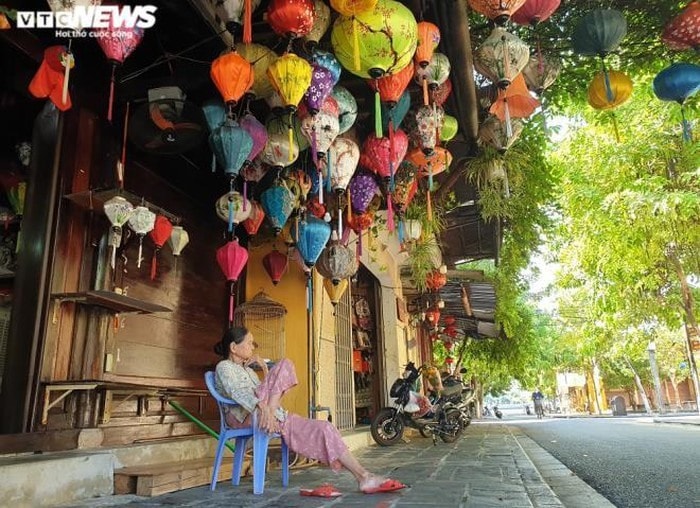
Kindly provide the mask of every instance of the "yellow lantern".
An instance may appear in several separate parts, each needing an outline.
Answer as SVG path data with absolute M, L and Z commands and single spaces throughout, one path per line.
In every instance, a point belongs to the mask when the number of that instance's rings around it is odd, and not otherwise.
M 292 53 L 287 53 L 270 64 L 267 70 L 267 75 L 273 88 L 280 96 L 284 104 L 290 112 L 294 112 L 302 99 L 311 82 L 312 74 L 312 67 L 306 60 Z
M 339 303 L 340 299 L 348 288 L 348 279 L 341 279 L 339 283 L 334 285 L 331 279 L 325 278 L 323 283 L 326 291 L 334 307 Z
M 263 99 L 269 96 L 273 93 L 273 89 L 267 75 L 267 69 L 278 57 L 272 50 L 265 46 L 258 44 L 253 43 L 249 44 L 241 44 L 237 46 L 237 52 L 246 60 L 250 63 L 254 71 L 254 75 L 255 79 L 249 92 L 255 95 L 256 99 Z
M 588 102 L 593 108 L 602 110 L 613 109 L 620 105 L 629 99 L 632 93 L 633 84 L 630 78 L 623 73 L 618 71 L 611 70 L 606 72 L 602 71 L 596 74 L 589 86 L 588 93 Z M 605 83 L 607 78 L 608 84 Z

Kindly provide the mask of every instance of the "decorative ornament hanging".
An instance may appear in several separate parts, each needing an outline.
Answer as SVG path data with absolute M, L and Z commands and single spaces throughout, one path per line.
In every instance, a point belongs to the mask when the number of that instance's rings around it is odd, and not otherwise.
M 627 23 L 623 14 L 619 11 L 611 9 L 594 9 L 582 17 L 575 27 L 572 37 L 573 52 L 583 56 L 596 56 L 603 57 L 617 49 L 627 32 Z
M 230 108 L 236 105 L 241 98 L 251 87 L 254 81 L 254 70 L 250 63 L 236 51 L 231 51 L 220 56 L 213 61 L 211 65 L 210 74 L 211 78 L 222 97 L 224 101 Z
M 321 0 L 314 0 L 314 19 L 312 28 L 304 37 L 307 49 L 314 49 L 319 43 L 321 39 L 329 28 L 331 19 L 331 11 L 325 1 Z
M 314 2 L 311 0 L 271 0 L 268 6 L 266 19 L 268 23 L 278 35 L 292 39 L 302 37 L 310 33 L 314 25 Z
M 331 93 L 334 85 L 334 77 L 330 70 L 316 63 L 312 64 L 312 75 L 311 82 L 304 96 L 304 102 L 311 114 L 314 115 L 320 111 L 324 103 Z
M 307 267 L 312 268 L 315 264 L 329 240 L 331 233 L 331 228 L 328 223 L 313 216 L 306 216 L 299 221 L 292 224 L 291 232 L 293 237 L 297 239 L 296 248 L 299 252 Z
M 325 278 L 331 280 L 333 285 L 339 284 L 341 280 L 352 277 L 357 271 L 359 267 L 357 259 L 354 252 L 340 242 L 337 232 L 333 231 L 330 242 L 321 254 L 315 266 L 319 274 Z
M 658 98 L 663 101 L 676 101 L 681 107 L 683 134 L 684 141 L 692 142 L 692 134 L 690 122 L 685 118 L 684 104 L 686 100 L 700 91 L 700 66 L 692 63 L 675 63 L 661 71 L 656 75 L 653 81 L 653 91 Z
M 223 124 L 212 132 L 209 137 L 209 142 L 211 147 L 220 166 L 222 166 L 226 175 L 232 178 L 236 176 L 245 162 L 249 157 L 254 145 L 253 140 L 248 132 L 243 128 L 232 118 L 228 118 Z
M 336 138 L 329 149 L 329 162 L 332 169 L 330 180 L 332 190 L 337 193 L 341 193 L 345 191 L 357 167 L 360 156 L 360 151 L 358 146 L 353 140 L 346 138 Z M 323 176 L 326 181 L 329 177 L 327 170 L 327 165 L 323 167 Z
M 393 153 L 392 151 L 391 140 L 387 137 L 377 138 L 372 134 L 368 135 L 363 144 L 362 151 L 360 157 L 360 165 L 374 173 L 381 178 L 389 180 L 394 175 L 407 152 L 409 143 L 408 136 L 400 129 L 393 133 Z
M 244 247 L 240 246 L 236 238 L 218 249 L 216 253 L 216 259 L 229 285 L 229 311 L 228 320 L 229 326 L 233 326 L 233 319 L 235 303 L 235 295 L 236 283 L 240 275 L 248 260 L 248 252 Z
M 523 69 L 522 73 L 529 89 L 540 95 L 555 82 L 561 70 L 561 61 L 553 57 L 541 55 L 532 55 L 527 65 Z
M 547 20 L 558 8 L 561 0 L 526 0 L 523 5 L 519 8 L 511 16 L 511 20 L 517 24 L 535 27 L 540 23 Z
M 251 139 L 252 143 L 251 149 L 242 167 L 252 166 L 253 162 L 263 150 L 267 142 L 268 136 L 266 127 L 255 117 L 250 113 L 246 113 L 240 121 L 240 128 L 247 132 Z M 247 181 L 246 174 L 239 172 L 243 177 L 243 195 L 246 200 L 248 196 L 247 189 Z
M 297 115 L 292 115 L 290 120 L 290 115 L 282 113 L 283 114 L 276 114 L 272 113 L 266 121 L 266 128 L 269 136 L 275 134 L 283 134 L 287 137 L 290 127 L 293 132 L 293 141 L 297 144 L 299 151 L 303 151 L 310 147 L 308 140 L 301 134 L 300 121 Z
M 489 36 L 475 52 L 474 57 L 474 68 L 481 74 L 489 79 L 501 89 L 505 89 L 522 70 L 529 61 L 529 46 L 516 36 L 499 27 L 495 27 Z
M 675 17 L 668 23 L 664 29 L 662 36 L 662 40 L 670 49 L 680 51 L 693 48 L 696 52 L 700 51 L 700 1 L 693 0 Z
M 263 266 L 268 275 L 275 286 L 279 283 L 282 277 L 287 270 L 288 266 L 288 256 L 282 253 L 275 248 L 262 258 Z
M 134 209 L 133 205 L 121 196 L 116 196 L 105 202 L 103 206 L 105 214 L 109 220 L 112 226 L 110 232 L 108 243 L 112 248 L 110 265 L 113 270 L 115 268 L 116 254 L 116 249 L 121 244 L 122 236 L 122 228 L 127 222 L 133 213 Z
M 271 64 L 277 60 L 278 56 L 269 48 L 260 44 L 250 43 L 251 44 L 238 45 L 236 49 L 241 56 L 252 65 L 254 80 L 252 85 L 246 93 L 252 94 L 253 98 L 260 99 L 264 99 L 270 96 L 274 91 L 267 74 L 267 70 Z
M 258 231 L 263 222 L 265 217 L 265 213 L 261 205 L 255 201 L 251 201 L 251 209 L 249 217 L 242 222 L 242 224 L 248 235 L 251 236 L 256 235 Z
M 451 69 L 448 57 L 442 53 L 435 52 L 432 57 L 428 65 L 424 67 L 416 67 L 415 72 L 415 81 L 422 87 L 423 91 L 424 105 L 430 104 L 430 92 L 434 92 L 438 87 L 448 79 Z
M 414 73 L 414 66 L 412 60 L 408 65 L 399 71 L 392 74 L 387 74 L 378 79 L 370 80 L 368 82 L 370 86 L 375 92 L 375 136 L 379 138 L 383 137 L 384 123 L 385 125 L 382 106 L 388 107 L 390 114 L 386 124 L 389 131 L 398 127 L 399 122 L 395 122 L 393 110 L 402 96 Z
M 381 113 L 383 128 L 384 131 L 397 130 L 401 127 L 402 123 L 408 112 L 411 106 L 411 94 L 406 90 L 395 104 L 391 103 L 382 103 L 382 113 Z
M 606 83 L 606 75 L 602 71 L 596 74 L 590 84 L 588 90 L 588 103 L 595 109 L 605 110 L 615 108 L 628 100 L 631 96 L 633 88 L 633 84 L 630 78 L 622 72 L 611 70 L 607 72 L 608 83 Z M 612 92 L 612 97 L 609 96 L 607 90 L 608 86 Z
M 426 286 L 429 290 L 433 292 L 437 292 L 441 288 L 445 286 L 447 282 L 447 276 L 439 270 L 434 270 L 429 272 L 426 278 L 425 282 Z
M 268 126 L 268 139 L 260 157 L 263 162 L 275 168 L 281 169 L 294 163 L 298 159 L 300 149 L 295 137 L 293 135 L 291 142 L 288 132 L 271 132 Z
M 439 137 L 441 141 L 445 143 L 451 141 L 455 137 L 458 132 L 459 127 L 458 120 L 454 117 L 450 115 L 444 115 Z
M 497 98 L 489 108 L 489 112 L 506 124 L 507 138 L 513 138 L 512 118 L 527 118 L 534 113 L 540 102 L 531 96 L 522 74 L 518 74 L 510 85 L 504 90 L 499 90 Z
M 433 107 L 424 105 L 417 110 L 415 118 L 416 124 L 416 128 L 412 136 L 416 146 L 422 149 L 426 155 L 431 155 L 433 152 L 437 143 L 438 134 L 442 126 L 444 118 L 444 110 L 440 107 Z
M 503 154 L 519 137 L 523 131 L 524 125 L 519 119 L 511 119 L 511 135 L 509 136 L 507 132 L 506 124 L 498 118 L 494 116 L 490 116 L 479 126 L 478 139 L 482 142 L 492 147 Z
M 228 224 L 227 230 L 230 235 L 233 235 L 236 225 L 248 219 L 251 213 L 252 206 L 250 202 L 243 198 L 241 194 L 235 191 L 230 191 L 223 195 L 217 200 L 215 205 L 217 216 Z
M 373 174 L 368 171 L 363 170 L 359 170 L 351 179 L 348 185 L 353 212 L 359 213 L 363 213 L 367 211 L 371 202 L 380 191 L 379 186 Z
M 439 28 L 435 24 L 425 21 L 421 21 L 417 23 L 417 46 L 414 58 L 415 63 L 421 68 L 425 68 L 430 62 L 434 52 L 440 42 L 441 36 Z
M 474 11 L 478 12 L 492 20 L 498 25 L 504 25 L 510 18 L 525 2 L 525 0 L 469 0 L 469 4 Z
M 436 105 L 441 106 L 445 103 L 451 94 L 452 90 L 452 82 L 448 79 L 438 87 L 432 94 L 432 99 Z
M 394 189 L 391 193 L 392 202 L 399 213 L 404 213 L 417 191 L 418 185 L 416 177 L 418 170 L 417 166 L 410 161 L 404 160 L 400 164 L 396 172 L 394 180 Z
M 232 35 L 242 31 L 242 40 L 244 44 L 250 43 L 252 39 L 252 14 L 259 6 L 262 0 L 217 0 L 215 13 L 216 12 L 220 19 L 224 22 L 227 29 Z
M 316 164 L 319 158 L 323 158 L 331 145 L 338 135 L 339 131 L 339 111 L 337 103 L 332 97 L 328 97 L 323 104 L 320 110 L 315 114 L 311 114 L 305 107 L 301 107 L 299 111 L 299 116 L 301 120 L 301 131 L 304 136 L 310 142 L 312 153 L 312 158 Z
M 331 96 L 335 99 L 338 105 L 339 135 L 348 131 L 354 124 L 357 117 L 358 111 L 357 103 L 353 95 L 344 87 L 338 85 L 333 88 Z
M 173 229 L 173 225 L 168 218 L 163 215 L 157 215 L 155 221 L 154 227 L 148 234 L 154 244 L 154 251 L 152 257 L 150 279 L 155 281 L 157 274 L 157 258 L 158 254 L 170 237 Z
M 222 125 L 226 122 L 227 114 L 226 109 L 222 101 L 218 99 L 212 99 L 207 101 L 202 105 L 202 109 L 209 128 L 210 133 Z
M 181 226 L 173 226 L 172 230 L 168 243 L 172 251 L 172 253 L 175 258 L 176 267 L 177 265 L 177 260 L 186 246 L 187 246 L 190 240 L 188 232 Z
M 343 295 L 349 286 L 348 279 L 343 279 L 338 282 L 338 284 L 334 284 L 330 279 L 324 279 L 324 287 L 328 295 L 331 302 L 334 307 L 338 304 Z
M 331 88 L 337 84 L 341 76 L 342 70 L 342 66 L 333 53 L 315 48 L 311 55 L 310 59 L 312 63 L 324 68 L 330 72 L 332 79 L 332 83 Z M 312 83 L 313 85 L 313 78 Z
M 136 206 L 128 221 L 130 228 L 135 232 L 139 239 L 139 247 L 137 261 L 137 268 L 141 268 L 143 239 L 154 227 L 156 218 L 156 214 L 152 212 L 145 206 Z
M 268 219 L 275 231 L 278 236 L 293 211 L 294 199 L 287 185 L 279 177 L 272 185 L 261 194 L 260 202 Z
M 75 60 L 72 55 L 65 46 L 58 45 L 45 48 L 43 59 L 36 73 L 33 77 L 28 87 L 29 92 L 36 98 L 47 98 L 61 111 L 66 111 L 72 107 L 72 102 L 68 90 L 70 70 L 75 64 Z

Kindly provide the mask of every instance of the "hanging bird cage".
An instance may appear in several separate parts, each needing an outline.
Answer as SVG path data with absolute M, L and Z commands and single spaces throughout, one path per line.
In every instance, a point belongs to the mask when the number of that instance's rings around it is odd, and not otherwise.
M 285 356 L 286 347 L 285 332 L 285 323 L 287 310 L 285 306 L 271 299 L 268 295 L 261 291 L 250 300 L 238 306 L 234 313 L 234 326 L 244 326 L 252 333 L 258 346 L 256 353 L 262 358 L 277 361 Z

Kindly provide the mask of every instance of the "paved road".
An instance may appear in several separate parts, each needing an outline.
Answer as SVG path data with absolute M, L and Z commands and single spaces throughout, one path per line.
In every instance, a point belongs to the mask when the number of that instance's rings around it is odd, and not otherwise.
M 541 421 L 525 420 L 515 421 L 514 417 L 508 424 L 515 425 L 558 459 L 587 483 L 620 508 L 655 507 L 700 508 L 700 427 L 651 423 L 649 418 L 591 419 L 546 419 Z

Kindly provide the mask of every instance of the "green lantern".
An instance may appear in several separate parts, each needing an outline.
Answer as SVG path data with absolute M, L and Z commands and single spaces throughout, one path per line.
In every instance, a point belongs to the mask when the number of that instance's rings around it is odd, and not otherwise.
M 331 37 L 332 45 L 336 56 L 343 66 L 352 73 L 363 78 L 378 78 L 386 74 L 392 74 L 402 69 L 411 62 L 417 46 L 417 22 L 409 9 L 397 1 L 391 0 L 379 0 L 374 9 L 351 16 L 340 16 L 334 24 Z M 358 38 L 354 36 L 354 23 L 356 23 Z M 357 67 L 356 60 L 360 60 Z
M 440 141 L 447 142 L 453 139 L 456 135 L 459 127 L 458 120 L 454 117 L 450 115 L 444 115 L 442 126 L 440 132 Z

